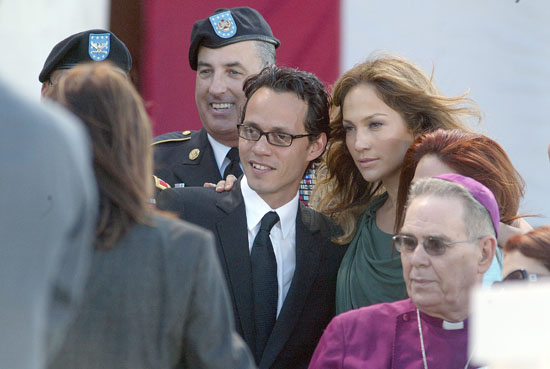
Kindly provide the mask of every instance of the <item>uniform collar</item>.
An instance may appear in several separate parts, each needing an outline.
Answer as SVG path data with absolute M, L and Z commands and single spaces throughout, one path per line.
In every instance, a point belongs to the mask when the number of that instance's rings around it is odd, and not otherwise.
M 225 158 L 231 147 L 222 144 L 214 139 L 211 135 L 207 133 L 207 137 L 213 150 L 218 169 L 220 170 L 220 173 L 223 177 L 223 173 L 221 172 L 221 168 Z M 224 179 L 225 181 L 225 178 L 221 178 Z

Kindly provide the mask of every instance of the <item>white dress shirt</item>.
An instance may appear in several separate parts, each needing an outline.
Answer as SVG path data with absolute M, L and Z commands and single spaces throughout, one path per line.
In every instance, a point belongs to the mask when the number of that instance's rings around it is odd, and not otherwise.
M 223 174 L 226 168 L 230 163 L 230 160 L 226 157 L 231 147 L 221 144 L 208 134 L 207 133 L 207 137 L 211 145 L 219 171 L 220 171 L 220 175 L 225 181 L 225 178 L 223 178 Z M 242 170 L 242 164 L 240 164 L 241 168 Z
M 278 316 L 291 284 L 296 266 L 296 219 L 299 202 L 298 191 L 293 199 L 286 204 L 276 209 L 272 209 L 257 193 L 250 188 L 244 174 L 241 181 L 241 190 L 244 201 L 246 213 L 249 247 L 250 252 L 255 238 L 259 230 L 261 220 L 266 213 L 270 211 L 275 211 L 278 215 L 280 220 L 275 224 L 270 233 L 270 238 L 272 243 L 277 264 L 278 297 L 277 312 Z

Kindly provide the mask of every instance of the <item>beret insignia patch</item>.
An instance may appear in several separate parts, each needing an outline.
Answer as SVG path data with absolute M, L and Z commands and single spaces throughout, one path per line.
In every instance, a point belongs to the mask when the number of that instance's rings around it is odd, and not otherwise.
M 230 10 L 219 13 L 215 14 L 209 17 L 209 19 L 214 30 L 217 35 L 222 38 L 230 38 L 234 36 L 237 31 L 237 27 Z
M 92 60 L 97 61 L 101 61 L 105 60 L 108 56 L 110 52 L 110 33 L 96 34 L 90 32 L 89 37 L 88 53 Z

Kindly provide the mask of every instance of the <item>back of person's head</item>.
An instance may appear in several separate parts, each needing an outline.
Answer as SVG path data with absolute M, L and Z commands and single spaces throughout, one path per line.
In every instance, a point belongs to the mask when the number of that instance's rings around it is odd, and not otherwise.
M 100 191 L 100 218 L 97 231 L 97 247 L 111 247 L 135 222 L 146 223 L 148 218 L 149 200 L 152 195 L 152 150 L 150 144 L 152 136 L 150 122 L 140 95 L 129 81 L 109 63 L 79 65 L 71 69 L 59 82 L 51 92 L 49 96 L 69 109 L 85 123 L 92 141 L 95 173 Z
M 504 247 L 504 251 L 507 252 L 517 250 L 526 257 L 538 260 L 550 271 L 550 225 L 539 227 L 525 234 L 515 235 L 508 240 Z
M 250 77 L 245 81 L 243 88 L 247 100 L 245 104 L 241 118 L 241 123 L 243 122 L 248 102 L 253 94 L 262 87 L 268 88 L 279 93 L 289 92 L 294 94 L 307 103 L 308 109 L 304 124 L 306 133 L 315 135 L 309 137 L 309 141 L 314 141 L 320 134 L 325 133 L 328 138 L 330 117 L 329 114 L 329 95 L 324 86 L 315 75 L 300 70 L 272 65 L 265 68 L 258 74 Z
M 501 222 L 509 224 L 518 217 L 517 213 L 519 209 L 520 201 L 524 194 L 525 185 L 521 176 L 514 167 L 505 151 L 497 142 L 484 135 L 460 130 L 446 130 L 440 129 L 418 137 L 408 150 L 405 156 L 401 171 L 397 201 L 396 229 L 403 223 L 403 212 L 409 187 L 414 177 L 418 163 L 426 155 L 434 155 L 457 173 L 470 177 L 483 184 L 492 191 L 498 203 L 501 218 Z

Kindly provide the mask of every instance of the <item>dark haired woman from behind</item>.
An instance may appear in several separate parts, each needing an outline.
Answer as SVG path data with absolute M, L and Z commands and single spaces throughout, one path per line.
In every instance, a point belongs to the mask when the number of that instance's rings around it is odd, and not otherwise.
M 504 246 L 503 281 L 522 280 L 536 281 L 542 278 L 546 278 L 550 277 L 550 226 L 541 226 L 525 234 L 512 236 Z
M 233 316 L 211 236 L 208 232 L 175 219 L 167 218 L 156 213 L 149 204 L 152 194 L 152 160 L 150 123 L 140 96 L 124 75 L 105 63 L 76 66 L 62 77 L 48 96 L 66 107 L 84 122 L 92 141 L 95 173 L 100 191 L 100 216 L 96 234 L 97 238 L 90 275 L 81 309 L 67 335 L 64 345 L 50 367 L 55 368 L 133 368 L 253 368 L 254 364 L 246 346 L 234 331 L 232 323 Z
M 400 177 L 397 199 L 396 224 L 397 229 L 403 224 L 404 210 L 408 195 L 409 187 L 413 180 L 448 173 L 455 173 L 470 177 L 483 184 L 493 192 L 499 206 L 500 220 L 498 235 L 498 242 L 501 247 L 497 248 L 495 259 L 489 271 L 485 273 L 484 284 L 490 284 L 501 279 L 502 265 L 502 253 L 500 249 L 512 235 L 526 232 L 532 229 L 529 224 L 518 215 L 520 201 L 524 194 L 524 182 L 521 176 L 514 167 L 505 151 L 497 142 L 486 136 L 480 134 L 458 130 L 438 130 L 418 137 L 405 154 Z

